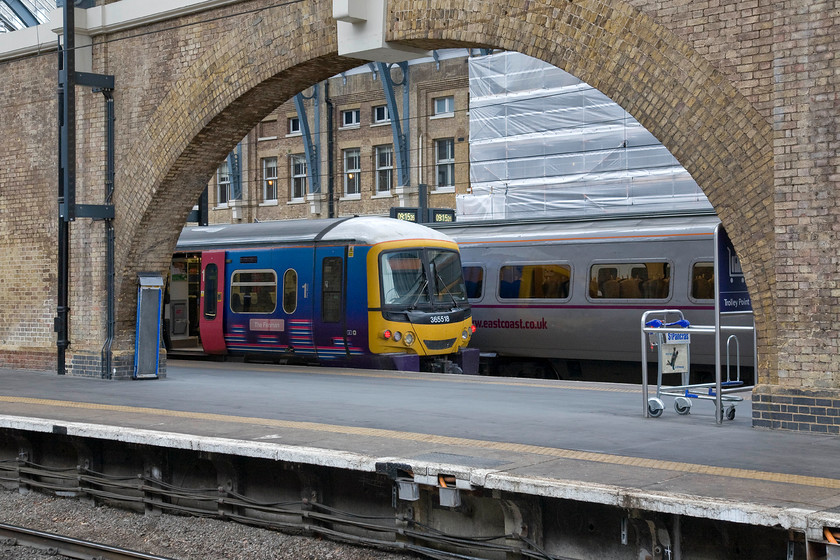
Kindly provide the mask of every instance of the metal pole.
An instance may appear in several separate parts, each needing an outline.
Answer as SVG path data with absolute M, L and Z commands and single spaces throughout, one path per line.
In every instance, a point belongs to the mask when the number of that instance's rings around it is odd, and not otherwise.
M 418 216 L 417 223 L 426 223 L 428 220 L 428 205 L 427 201 L 428 197 L 428 188 L 426 184 L 420 183 L 422 184 L 418 184 Z
M 66 349 L 70 344 L 68 335 L 69 295 L 70 237 L 69 222 L 75 218 L 75 183 L 76 179 L 75 160 L 75 73 L 74 4 L 68 0 L 63 5 L 63 45 L 60 49 L 58 84 L 59 106 L 59 170 L 58 203 L 59 210 L 58 233 L 57 315 L 54 328 L 57 333 L 57 373 L 63 376 L 66 372 Z
M 330 99 L 329 82 L 328 80 L 324 82 L 324 97 L 326 110 L 327 130 L 327 163 L 328 193 L 328 217 L 331 218 L 335 217 L 335 163 L 335 152 L 334 113 L 334 107 L 331 97 Z
M 649 399 L 648 379 L 647 372 L 648 368 L 647 359 L 647 344 L 645 328 L 649 311 L 642 314 L 641 323 L 641 353 L 642 375 L 643 410 L 643 417 L 649 417 L 648 399 Z
M 715 401 L 716 410 L 715 415 L 717 425 L 723 423 L 723 416 L 721 394 L 721 365 L 720 316 L 720 294 L 719 235 L 720 223 L 715 228 L 714 232 L 715 250 L 714 268 L 715 292 L 715 385 L 716 394 Z
M 105 219 L 106 233 L 106 264 L 107 298 L 107 322 L 106 341 L 102 351 L 102 377 L 106 379 L 112 379 L 112 348 L 115 332 L 115 235 L 113 219 Z M 106 101 L 106 110 L 105 114 L 106 122 L 106 188 L 105 205 L 112 205 L 115 185 L 114 128 L 115 117 L 113 92 L 108 90 L 102 91 Z

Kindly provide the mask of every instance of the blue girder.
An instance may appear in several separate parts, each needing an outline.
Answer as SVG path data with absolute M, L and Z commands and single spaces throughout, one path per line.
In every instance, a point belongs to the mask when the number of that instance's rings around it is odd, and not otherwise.
M 241 148 L 241 141 L 237 146 L 234 151 L 230 152 L 227 158 L 231 189 L 230 196 L 229 194 L 230 200 L 242 200 L 242 184 L 241 161 L 242 146 Z
M 314 115 L 314 128 L 320 133 L 319 83 L 313 86 L 313 93 L 311 97 L 305 97 L 301 92 L 294 96 L 294 101 L 296 110 L 300 124 L 302 137 L 303 136 L 305 156 L 307 164 L 307 175 L 309 187 L 309 192 L 313 194 L 321 192 L 320 179 L 320 163 L 319 158 L 321 133 L 316 134 L 314 142 L 309 124 L 304 103 L 304 99 L 313 99 Z
M 376 67 L 381 77 L 392 128 L 395 157 L 395 165 L 397 169 L 397 180 L 399 186 L 408 186 L 410 178 L 409 173 L 409 139 L 407 133 L 409 129 L 408 121 L 410 113 L 409 103 L 408 62 L 397 63 L 403 72 L 403 81 L 399 84 L 395 84 L 392 79 L 389 66 L 381 62 L 375 62 Z M 403 101 L 402 122 L 396 102 L 394 85 L 403 85 Z
M 39 23 L 34 14 L 19 0 L 4 0 L 7 5 L 18 18 L 23 22 L 25 26 L 30 27 L 38 25 Z

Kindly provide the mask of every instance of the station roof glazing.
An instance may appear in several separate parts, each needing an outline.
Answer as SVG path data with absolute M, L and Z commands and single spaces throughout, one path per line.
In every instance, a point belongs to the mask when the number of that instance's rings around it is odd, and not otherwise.
M 0 33 L 14 31 L 42 23 L 48 22 L 50 11 L 54 10 L 56 6 L 55 0 L 0 0 Z

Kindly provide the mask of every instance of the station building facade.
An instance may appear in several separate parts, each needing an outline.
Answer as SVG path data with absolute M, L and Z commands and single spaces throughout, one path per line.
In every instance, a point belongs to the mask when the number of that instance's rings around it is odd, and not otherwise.
M 280 106 L 257 125 L 220 166 L 208 187 L 208 223 L 228 223 L 377 214 L 386 216 L 392 207 L 418 205 L 418 184 L 426 184 L 429 207 L 455 208 L 455 196 L 469 191 L 469 50 L 458 49 L 436 52 L 434 56 L 399 65 L 381 67 L 366 64 L 313 86 Z M 390 113 L 386 88 L 391 87 L 398 116 Z M 399 150 L 408 157 L 400 170 Z M 382 76 L 383 67 L 391 76 Z M 401 127 L 395 133 L 397 118 Z

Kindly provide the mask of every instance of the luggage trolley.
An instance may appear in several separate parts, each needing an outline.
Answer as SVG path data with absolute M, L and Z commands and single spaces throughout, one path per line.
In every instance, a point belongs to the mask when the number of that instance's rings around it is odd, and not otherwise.
M 645 416 L 657 417 L 661 416 L 665 408 L 663 396 L 674 397 L 674 410 L 681 415 L 689 414 L 694 400 L 704 400 L 715 401 L 720 412 L 718 418 L 734 420 L 736 403 L 743 402 L 744 398 L 727 393 L 743 385 L 740 376 L 740 358 L 737 365 L 735 377 L 731 375 L 729 365 L 729 344 L 734 340 L 737 346 L 737 339 L 733 334 L 727 342 L 727 380 L 717 380 L 713 383 L 689 384 L 691 334 L 714 334 L 718 331 L 714 327 L 702 326 L 691 326 L 680 310 L 647 311 L 642 317 L 643 371 L 643 394 L 645 405 Z M 648 393 L 646 348 L 648 341 L 651 346 L 658 346 L 658 363 L 656 396 L 650 397 Z M 663 374 L 681 374 L 682 385 L 662 387 Z

